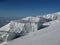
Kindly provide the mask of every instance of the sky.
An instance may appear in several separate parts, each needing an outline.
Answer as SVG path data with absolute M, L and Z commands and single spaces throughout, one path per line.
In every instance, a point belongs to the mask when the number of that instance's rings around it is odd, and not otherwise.
M 57 12 L 60 12 L 60 1 L 58 0 L 0 0 L 0 18 L 1 16 L 4 17 L 20 17 L 33 16 L 43 15 Z

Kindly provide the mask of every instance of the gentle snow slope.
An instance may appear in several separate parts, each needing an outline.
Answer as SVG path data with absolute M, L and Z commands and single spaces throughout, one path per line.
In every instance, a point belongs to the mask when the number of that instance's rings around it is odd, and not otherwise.
M 60 45 L 60 22 L 59 21 L 57 22 L 46 28 L 45 28 L 33 33 L 30 33 L 26 36 L 22 38 L 19 38 L 10 42 L 9 42 L 6 44 L 4 45 Z

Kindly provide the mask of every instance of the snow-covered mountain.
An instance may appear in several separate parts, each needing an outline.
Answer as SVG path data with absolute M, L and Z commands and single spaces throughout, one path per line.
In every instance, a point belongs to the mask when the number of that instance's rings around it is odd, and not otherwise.
M 59 33 L 59 24 L 60 24 L 60 12 L 54 13 L 52 14 L 43 15 L 43 16 L 35 16 L 34 18 L 33 16 L 27 17 L 26 18 L 23 18 L 19 20 L 14 20 L 9 22 L 11 22 L 0 28 L 0 42 L 5 42 L 1 44 L 4 44 L 6 42 L 8 43 L 6 45 L 17 45 L 17 44 L 20 45 L 21 44 L 21 45 L 44 45 L 45 44 L 45 45 L 53 45 L 53 44 L 56 44 L 55 42 L 56 42 L 56 40 L 58 40 L 59 38 L 58 38 L 59 36 L 57 36 L 57 33 Z M 52 36 L 56 34 L 56 36 L 55 36 L 56 38 L 54 38 L 54 36 Z M 55 40 L 55 42 L 52 43 L 51 41 L 54 41 Z M 50 40 L 50 36 L 52 40 Z M 15 39 L 14 41 L 13 39 Z M 9 43 L 8 41 L 10 41 Z M 50 44 L 51 42 L 52 44 Z M 50 40 L 50 43 L 49 40 Z M 56 32 L 56 31 L 58 31 Z M 46 42 L 46 41 L 48 41 Z M 55 27 L 56 27 L 56 28 Z M 57 37 L 56 36 L 57 36 Z M 44 38 L 45 37 L 45 38 Z M 53 37 L 53 38 L 52 37 Z M 54 39 L 53 38 L 54 38 Z M 57 39 L 56 39 L 57 38 Z M 60 40 L 59 40 L 60 41 Z M 47 43 L 48 42 L 48 43 Z M 49 43 L 49 44 L 48 44 Z

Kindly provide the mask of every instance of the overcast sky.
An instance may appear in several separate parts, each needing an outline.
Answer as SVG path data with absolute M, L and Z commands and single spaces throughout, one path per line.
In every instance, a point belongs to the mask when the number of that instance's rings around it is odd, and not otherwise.
M 15 16 L 16 17 L 21 17 L 30 16 L 34 16 L 46 14 L 58 12 L 60 11 L 60 1 L 58 0 L 0 0 L 0 18 L 1 16 L 6 17 L 10 17 L 8 16 L 13 17 Z

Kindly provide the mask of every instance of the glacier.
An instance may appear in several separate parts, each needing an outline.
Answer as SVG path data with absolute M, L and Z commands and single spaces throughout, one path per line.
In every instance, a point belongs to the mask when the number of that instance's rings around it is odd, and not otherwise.
M 0 28 L 0 42 L 7 42 L 15 39 L 19 37 L 19 38 L 24 37 L 24 36 L 29 34 L 30 33 L 36 32 L 42 29 L 41 28 L 43 29 L 45 27 L 43 26 L 47 26 L 47 24 L 49 28 L 51 24 L 52 25 L 56 25 L 54 24 L 60 21 L 60 13 L 58 11 L 57 13 L 49 14 L 41 16 L 34 16 L 36 17 L 31 16 L 23 18 L 19 20 L 14 20 L 9 22 L 11 23 L 9 23 L 4 26 Z M 43 27 L 43 28 L 42 28 L 42 27 Z
M 56 20 L 56 23 L 55 23 L 48 27 L 35 32 L 31 33 L 30 33 L 26 36 L 16 39 L 5 44 L 6 45 L 60 45 L 60 35 L 59 37 L 60 33 L 60 21 Z M 51 23 L 53 23 L 52 21 Z

